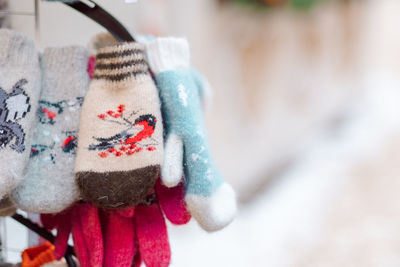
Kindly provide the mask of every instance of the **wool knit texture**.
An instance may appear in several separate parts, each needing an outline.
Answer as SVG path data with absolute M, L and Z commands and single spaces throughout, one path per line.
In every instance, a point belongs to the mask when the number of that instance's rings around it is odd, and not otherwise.
M 72 236 L 74 244 L 74 250 L 79 260 L 81 267 L 103 267 L 104 255 L 104 246 L 102 232 L 98 210 L 98 208 L 88 203 L 77 203 L 72 207 L 71 214 L 71 222 Z
M 156 81 L 160 94 L 165 122 L 167 130 L 162 179 L 167 186 L 174 186 L 182 179 L 182 166 L 184 166 L 184 173 L 187 180 L 187 190 L 185 198 L 190 212 L 205 230 L 212 231 L 221 229 L 232 221 L 236 212 L 235 194 L 230 186 L 224 182 L 213 161 L 207 139 L 205 126 L 203 119 L 199 89 L 189 67 L 189 48 L 186 40 L 177 38 L 160 38 L 155 41 L 147 44 L 147 53 L 150 67 L 156 75 Z
M 192 67 L 190 70 L 191 76 L 196 85 L 203 108 L 203 110 L 208 110 L 208 109 L 211 105 L 212 100 L 213 96 L 213 92 L 211 87 L 207 79 L 200 73 L 194 68 Z
M 135 226 L 133 217 L 133 208 L 131 208 L 132 212 L 131 216 L 123 216 L 116 210 L 105 212 L 103 221 L 104 249 L 104 267 L 112 267 L 116 266 L 123 267 L 131 267 L 134 256 L 137 251 L 137 247 L 134 241 L 135 239 Z
M 17 186 L 24 176 L 29 158 L 33 128 L 35 124 L 35 117 L 39 99 L 41 80 L 41 75 L 39 63 L 39 54 L 32 40 L 18 33 L 1 28 L 0 33 L 0 163 L 0 199 L 13 190 Z
M 43 73 L 42 86 L 42 92 L 40 98 L 40 106 L 37 115 L 37 126 L 34 134 L 28 168 L 25 177 L 18 187 L 13 191 L 13 197 L 18 206 L 25 211 L 40 213 L 56 213 L 62 211 L 76 201 L 80 195 L 74 179 L 74 171 L 80 113 L 84 97 L 89 85 L 89 78 L 87 73 L 88 51 L 84 47 L 73 46 L 58 48 L 45 48 L 41 63 Z
M 160 208 L 157 202 L 151 205 L 139 205 L 135 210 L 136 233 L 138 241 L 140 252 L 144 262 L 147 267 L 165 267 L 169 266 L 171 256 L 171 252 L 168 237 L 167 228 Z
M 169 188 L 162 184 L 161 180 L 158 179 L 155 186 L 155 191 L 161 208 L 163 212 L 165 217 L 172 223 L 176 225 L 181 225 L 185 224 L 189 222 L 191 218 L 191 216 L 187 209 L 186 204 L 184 200 L 185 190 L 186 190 L 185 185 L 183 181 L 175 187 Z
M 54 254 L 54 246 L 49 242 L 44 243 L 46 244 L 35 246 L 36 247 L 31 247 L 24 250 L 21 255 L 22 260 L 21 267 L 38 267 L 50 262 L 52 262 L 56 260 Z
M 136 43 L 125 43 L 103 48 L 98 50 L 93 78 L 83 105 L 79 135 L 77 158 L 75 169 L 77 182 L 84 199 L 104 208 L 122 208 L 139 203 L 154 185 L 160 171 L 163 152 L 163 130 L 159 96 L 154 83 L 149 73 L 143 46 Z

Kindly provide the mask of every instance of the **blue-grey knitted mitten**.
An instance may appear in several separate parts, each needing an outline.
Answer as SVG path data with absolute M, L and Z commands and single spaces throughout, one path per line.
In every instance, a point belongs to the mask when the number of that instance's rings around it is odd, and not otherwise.
M 26 176 L 18 187 L 13 191 L 13 197 L 19 208 L 29 212 L 44 213 L 55 213 L 60 212 L 78 200 L 79 192 L 77 185 L 75 184 L 74 171 L 79 124 L 79 120 L 84 97 L 89 85 L 89 77 L 87 72 L 88 52 L 86 48 L 77 46 L 55 48 L 46 48 L 43 54 L 41 62 L 43 75 L 39 111 L 37 115 L 37 125 L 33 139 L 29 163 Z
M 177 185 L 181 180 L 184 172 L 187 182 L 187 190 L 185 198 L 188 208 L 194 218 L 198 221 L 202 228 L 208 231 L 216 231 L 228 225 L 234 218 L 236 211 L 236 203 L 235 194 L 231 186 L 224 182 L 213 161 L 206 136 L 206 132 L 203 117 L 201 100 L 204 90 L 204 83 L 199 76 L 194 75 L 189 63 L 189 47 L 186 39 L 174 38 L 159 38 L 146 44 L 146 49 L 149 65 L 154 73 L 162 104 L 162 109 L 167 129 L 162 174 L 162 180 L 165 185 L 171 187 Z

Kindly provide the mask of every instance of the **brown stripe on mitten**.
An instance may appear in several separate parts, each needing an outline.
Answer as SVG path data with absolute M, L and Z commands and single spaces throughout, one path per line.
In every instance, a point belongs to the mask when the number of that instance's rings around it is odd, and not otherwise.
M 122 208 L 139 203 L 153 187 L 160 172 L 163 148 L 162 131 L 162 122 L 158 92 L 149 73 L 143 46 L 136 43 L 126 43 L 100 49 L 96 55 L 96 62 L 93 79 L 90 86 L 82 108 L 75 173 L 77 182 L 83 198 L 103 208 Z

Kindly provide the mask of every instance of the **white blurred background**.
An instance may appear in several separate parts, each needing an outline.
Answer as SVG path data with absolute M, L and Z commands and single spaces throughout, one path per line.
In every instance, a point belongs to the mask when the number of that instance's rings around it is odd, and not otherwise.
M 400 166 L 398 162 L 400 155 L 400 0 L 323 1 L 311 9 L 299 11 L 288 8 L 275 8 L 264 12 L 231 4 L 220 5 L 216 0 L 141 0 L 137 3 L 126 4 L 123 0 L 99 0 L 98 2 L 134 33 L 163 35 L 186 36 L 191 43 L 193 64 L 207 76 L 214 90 L 213 100 L 206 115 L 210 140 L 217 164 L 224 176 L 236 189 L 241 207 L 236 220 L 224 230 L 211 234 L 203 232 L 194 221 L 185 226 L 169 226 L 169 232 L 172 248 L 172 267 L 224 266 L 315 267 L 400 266 L 400 194 Z M 104 30 L 93 22 L 63 4 L 40 2 L 40 28 L 38 44 L 42 47 L 75 44 L 86 45 L 92 36 Z M 21 250 L 27 247 L 27 234 L 24 228 L 6 218 L 7 236 L 5 242 L 6 254 L 10 262 L 18 262 Z M 10 16 L 9 23 L 10 27 L 34 37 L 34 18 L 30 16 Z M 10 0 L 10 10 L 33 12 L 33 0 Z

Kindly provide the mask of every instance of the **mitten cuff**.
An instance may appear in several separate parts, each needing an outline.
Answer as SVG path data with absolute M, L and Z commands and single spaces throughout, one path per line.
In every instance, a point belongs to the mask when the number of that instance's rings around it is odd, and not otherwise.
M 189 67 L 190 59 L 189 44 L 185 38 L 177 38 L 169 37 L 167 38 L 158 38 L 154 41 L 146 44 L 146 51 L 149 64 L 152 71 L 156 74 L 164 71 L 180 69 Z
M 6 64 L 9 65 L 37 65 L 39 61 L 39 54 L 37 49 L 33 40 L 19 33 L 10 30 L 4 29 L 0 29 L 0 65 Z
M 121 82 L 129 79 L 150 78 L 150 75 L 148 71 L 148 66 L 145 58 L 144 45 L 132 42 L 130 43 L 124 43 L 99 49 L 96 55 L 96 60 L 93 79 L 110 81 L 113 82 Z
M 55 48 L 57 47 L 46 48 L 43 53 L 42 58 L 42 64 L 44 69 L 49 70 L 53 73 L 55 72 L 60 73 L 71 72 L 71 71 L 75 72 L 82 73 L 82 70 L 87 70 L 88 58 L 88 52 L 86 48 L 78 46 L 70 46 L 68 47 L 63 47 Z

